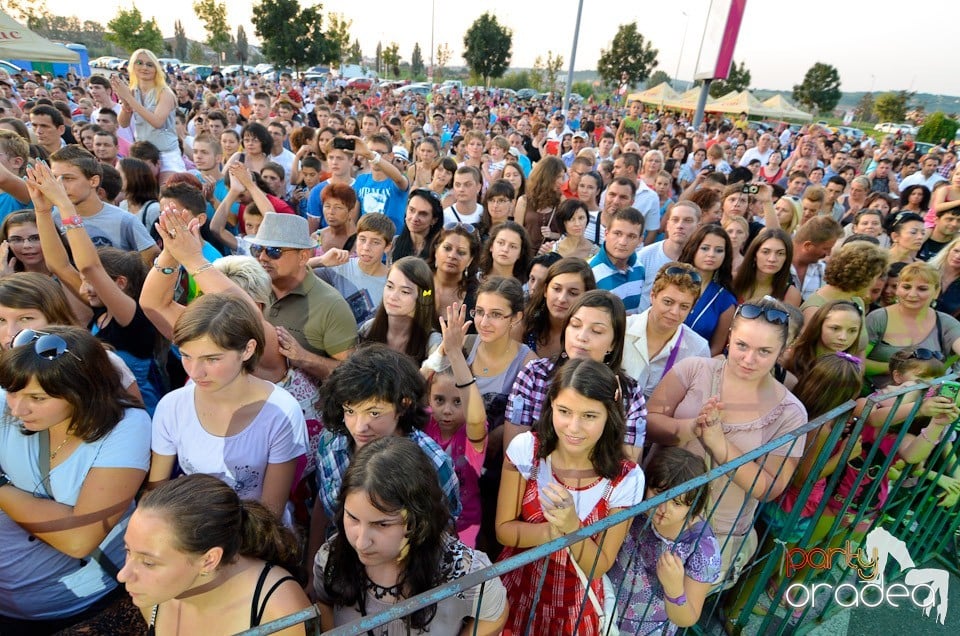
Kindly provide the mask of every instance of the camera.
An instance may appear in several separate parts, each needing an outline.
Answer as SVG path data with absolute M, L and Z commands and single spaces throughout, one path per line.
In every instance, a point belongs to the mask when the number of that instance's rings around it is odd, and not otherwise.
M 756 184 L 744 184 L 741 191 L 745 194 L 754 195 L 759 192 L 759 186 Z
M 341 137 L 335 137 L 333 140 L 333 148 L 339 150 L 349 151 L 351 152 L 355 151 L 355 140 Z

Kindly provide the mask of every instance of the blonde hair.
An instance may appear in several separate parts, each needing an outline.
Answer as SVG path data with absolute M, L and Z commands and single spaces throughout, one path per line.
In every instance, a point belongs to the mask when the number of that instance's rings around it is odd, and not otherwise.
M 941 285 L 939 270 L 930 264 L 925 262 L 915 262 L 907 265 L 900 270 L 899 278 L 899 282 L 919 280 L 939 289 Z
M 166 75 L 162 66 L 153 52 L 148 49 L 141 48 L 133 52 L 130 56 L 128 70 L 130 77 L 130 82 L 129 87 L 132 92 L 139 88 L 138 76 L 133 72 L 133 68 L 137 59 L 141 54 L 147 56 L 149 60 L 153 63 L 156 70 L 154 82 L 155 86 L 153 90 L 157 98 L 167 88 Z

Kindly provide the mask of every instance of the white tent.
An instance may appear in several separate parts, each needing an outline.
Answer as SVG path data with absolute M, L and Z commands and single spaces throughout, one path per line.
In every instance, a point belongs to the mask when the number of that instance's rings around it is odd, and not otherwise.
M 662 108 L 665 103 L 677 101 L 679 96 L 666 81 L 660 84 L 641 92 L 632 93 L 627 96 L 626 103 L 636 100 L 638 100 L 645 104 L 652 104 Z
M 19 60 L 43 62 L 80 62 L 80 55 L 63 45 L 56 44 L 36 34 L 17 22 L 7 14 L 0 10 L 0 58 L 10 60 Z
M 806 121 L 812 121 L 812 115 L 798 108 L 794 105 L 781 94 L 776 94 L 763 102 L 764 106 L 771 111 L 771 116 L 777 117 L 781 119 L 792 119 Z

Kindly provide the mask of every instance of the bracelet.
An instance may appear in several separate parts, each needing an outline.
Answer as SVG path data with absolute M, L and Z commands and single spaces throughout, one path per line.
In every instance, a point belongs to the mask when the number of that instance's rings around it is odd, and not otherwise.
M 153 268 L 165 275 L 171 275 L 177 271 L 178 271 L 179 267 L 163 267 L 158 264 L 159 258 L 160 257 L 156 257 L 153 262 Z
M 687 599 L 684 592 L 677 597 L 671 597 L 665 593 L 664 594 L 665 600 L 677 606 L 683 606 L 687 604 Z
M 475 376 L 472 379 L 467 382 L 462 384 L 456 383 L 455 382 L 455 387 L 459 389 L 465 388 L 470 386 L 476 383 L 477 380 Z
M 924 427 L 920 432 L 920 437 L 932 445 L 936 445 L 940 440 L 935 441 L 930 438 L 927 431 L 928 427 Z M 942 432 L 941 437 L 942 439 Z
M 487 434 L 484 434 L 481 438 L 477 439 L 475 439 L 467 437 L 468 441 L 469 441 L 476 444 L 479 443 L 483 442 L 487 438 Z
M 214 267 L 213 263 L 207 262 L 192 273 L 190 275 L 194 277 Z
M 61 224 L 64 229 L 80 228 L 84 227 L 83 218 L 78 215 L 74 215 L 74 216 L 61 220 Z

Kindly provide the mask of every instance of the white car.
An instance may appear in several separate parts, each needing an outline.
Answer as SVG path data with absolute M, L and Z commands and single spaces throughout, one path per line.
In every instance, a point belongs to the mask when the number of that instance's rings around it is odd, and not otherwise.
M 123 61 L 119 58 L 112 56 L 102 56 L 95 59 L 90 62 L 90 66 L 101 68 L 111 68 L 111 64 L 117 65 Z
M 174 68 L 178 68 L 182 66 L 182 62 L 176 58 L 158 58 L 158 61 L 162 66 L 165 70 L 168 66 L 172 66 Z

